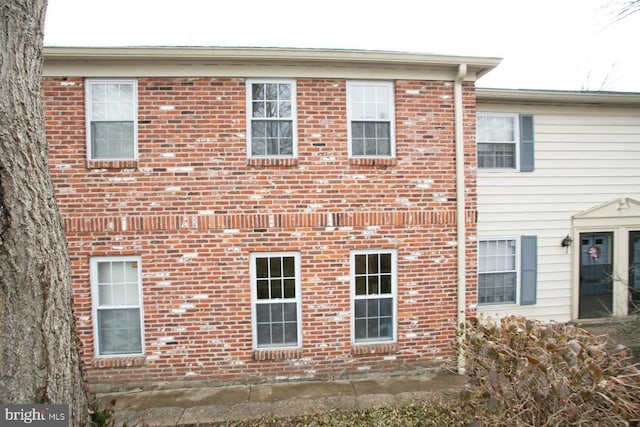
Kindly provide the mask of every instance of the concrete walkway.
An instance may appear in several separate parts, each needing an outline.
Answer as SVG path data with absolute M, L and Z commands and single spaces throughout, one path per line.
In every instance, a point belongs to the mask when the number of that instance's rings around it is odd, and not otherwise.
M 114 417 L 117 426 L 125 424 L 130 427 L 137 426 L 179 426 L 222 423 L 258 418 L 262 416 L 289 417 L 325 412 L 336 409 L 359 409 L 392 403 L 408 403 L 428 398 L 433 392 L 460 389 L 467 378 L 453 374 L 431 374 L 367 379 L 278 383 L 164 390 L 136 391 L 119 393 L 99 394 L 98 398 L 106 405 L 115 398 Z

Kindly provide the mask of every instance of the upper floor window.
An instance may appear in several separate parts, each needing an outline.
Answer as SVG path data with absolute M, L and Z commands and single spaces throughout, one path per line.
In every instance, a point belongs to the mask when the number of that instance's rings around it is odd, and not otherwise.
M 351 81 L 347 84 L 348 123 L 349 145 L 349 157 L 395 157 L 395 133 L 394 94 L 392 82 L 377 82 Z
M 250 270 L 253 305 L 253 338 L 255 348 L 292 347 L 298 347 L 301 341 L 300 282 L 300 255 L 296 252 L 274 252 L 272 253 L 254 253 L 250 255 Z
M 100 356 L 121 355 L 135 355 L 143 353 L 142 295 L 140 257 L 99 257 L 91 259 L 91 277 L 93 304 L 93 314 L 96 348 L 96 354 Z
M 247 80 L 247 110 L 248 114 L 247 121 L 248 147 L 249 157 L 297 157 L 296 93 L 296 85 L 294 80 Z
M 386 342 L 395 340 L 396 328 L 396 306 L 397 256 L 395 250 L 364 250 L 351 252 L 352 303 L 353 307 L 353 343 L 365 343 Z
M 93 160 L 134 160 L 137 156 L 137 82 L 133 80 L 86 80 L 86 111 L 88 146 L 88 159 Z
M 476 127 L 477 157 L 478 167 L 482 169 L 498 169 L 519 170 L 523 172 L 534 171 L 534 165 L 533 116 L 508 113 L 481 113 L 477 115 Z

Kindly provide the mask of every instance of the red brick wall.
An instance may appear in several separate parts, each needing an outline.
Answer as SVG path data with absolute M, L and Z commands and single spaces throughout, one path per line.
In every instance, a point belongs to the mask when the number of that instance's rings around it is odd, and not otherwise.
M 298 161 L 275 165 L 247 164 L 244 78 L 138 78 L 139 160 L 118 165 L 103 162 L 87 165 L 83 78 L 45 78 L 43 87 L 51 170 L 69 242 L 76 310 L 90 383 L 132 386 L 177 381 L 220 383 L 297 378 L 327 378 L 416 369 L 438 365 L 451 358 L 456 318 L 456 210 L 453 87 L 451 82 L 395 81 L 396 133 L 396 161 L 378 164 L 350 161 L 347 156 L 346 83 L 343 79 L 297 79 Z M 140 255 L 142 264 L 146 356 L 139 358 L 94 359 L 89 257 L 107 255 Z M 285 360 L 274 360 L 252 350 L 249 254 L 255 251 L 299 251 L 301 255 L 303 349 L 286 354 Z M 349 268 L 350 249 L 398 249 L 398 344 L 365 348 L 351 347 Z M 465 84 L 465 152 L 467 193 L 467 236 L 475 236 L 475 96 L 472 84 Z M 469 303 L 475 302 L 475 260 L 467 276 Z M 468 256 L 475 257 L 475 241 L 469 240 Z M 160 110 L 170 104 L 174 110 Z

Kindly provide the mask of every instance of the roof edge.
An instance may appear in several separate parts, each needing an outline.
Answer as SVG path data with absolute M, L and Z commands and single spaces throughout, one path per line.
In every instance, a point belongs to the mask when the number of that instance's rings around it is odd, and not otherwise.
M 636 105 L 640 105 L 640 93 L 635 92 L 583 91 L 546 90 L 514 89 L 476 88 L 476 95 L 478 102 L 528 103 L 543 104 L 571 104 L 594 105 L 619 105 L 623 106 Z

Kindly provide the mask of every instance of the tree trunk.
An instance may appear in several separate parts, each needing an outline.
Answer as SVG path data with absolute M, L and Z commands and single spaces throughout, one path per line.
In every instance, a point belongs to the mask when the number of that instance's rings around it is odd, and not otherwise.
M 73 425 L 86 425 L 88 413 L 88 398 L 80 367 L 79 350 L 73 317 L 70 271 L 66 242 L 49 172 L 41 94 L 43 30 L 46 0 L 0 0 L 0 353 L 0 401 L 8 403 L 70 403 Z

